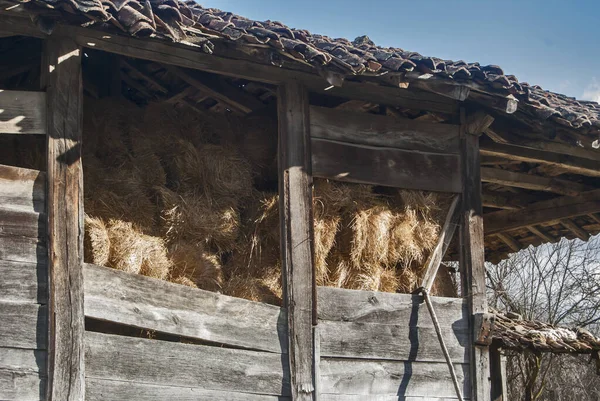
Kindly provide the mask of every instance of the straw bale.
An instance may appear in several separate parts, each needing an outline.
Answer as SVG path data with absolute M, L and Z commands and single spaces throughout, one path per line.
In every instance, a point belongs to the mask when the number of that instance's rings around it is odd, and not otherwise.
M 85 215 L 84 256 L 85 262 L 104 266 L 108 264 L 110 253 L 110 242 L 106 226 L 103 220 Z
M 132 223 L 119 220 L 110 220 L 108 223 L 108 236 L 111 244 L 110 248 L 109 265 L 111 267 L 131 273 L 142 274 L 151 277 L 162 279 L 166 278 L 172 265 L 171 261 L 167 258 L 167 250 L 163 240 L 160 238 L 146 235 L 134 227 Z
M 201 244 L 196 244 L 183 241 L 179 241 L 172 243 L 169 247 L 169 256 L 173 264 L 169 276 L 170 281 L 176 282 L 210 291 L 220 291 L 223 280 L 223 276 L 219 258 L 215 255 L 206 252 Z
M 239 276 L 234 276 L 225 283 L 223 289 L 224 294 L 254 301 L 267 303 L 280 306 L 282 305 L 282 298 L 281 275 L 279 271 L 272 271 L 271 273 L 262 278 L 257 278 L 249 275 Z

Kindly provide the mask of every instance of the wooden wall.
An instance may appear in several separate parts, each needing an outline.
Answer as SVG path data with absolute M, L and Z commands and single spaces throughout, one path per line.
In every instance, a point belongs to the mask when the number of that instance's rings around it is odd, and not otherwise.
M 0 400 L 38 400 L 44 398 L 46 382 L 47 336 L 47 256 L 45 240 L 46 221 L 44 211 L 45 174 L 38 171 L 0 165 Z

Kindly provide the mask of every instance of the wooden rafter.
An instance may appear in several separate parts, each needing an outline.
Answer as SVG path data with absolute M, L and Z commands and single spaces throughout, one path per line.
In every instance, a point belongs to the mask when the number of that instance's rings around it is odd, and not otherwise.
M 552 192 L 557 194 L 575 196 L 582 192 L 594 188 L 571 181 L 563 180 L 556 178 L 551 178 L 499 169 L 484 167 L 481 169 L 482 181 L 508 186 L 532 190 Z
M 552 243 L 556 242 L 556 238 L 550 234 L 544 229 L 540 226 L 532 225 L 531 226 L 527 226 L 527 229 L 535 235 L 540 238 L 546 242 L 548 242 Z
M 160 83 L 149 74 L 145 72 L 138 67 L 131 63 L 125 60 L 121 60 L 121 65 L 125 67 L 129 70 L 135 72 L 133 73 L 137 75 L 157 89 L 159 91 L 166 94 L 170 91 Z
M 585 241 L 589 240 L 590 236 L 591 235 L 576 224 L 576 223 L 569 219 L 561 219 L 560 222 L 563 226 L 573 233 L 575 236 L 583 241 Z
M 522 248 L 521 244 L 513 237 L 506 233 L 497 233 L 496 236 L 510 248 L 513 252 L 517 252 L 521 250 Z

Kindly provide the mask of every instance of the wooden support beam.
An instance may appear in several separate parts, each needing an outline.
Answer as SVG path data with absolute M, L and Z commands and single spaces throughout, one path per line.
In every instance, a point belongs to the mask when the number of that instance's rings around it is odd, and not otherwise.
M 0 134 L 46 134 L 46 94 L 42 92 L 22 91 L 10 91 L 0 89 L 0 120 Z
M 523 248 L 519 242 L 514 238 L 508 234 L 504 233 L 497 233 L 496 236 L 510 248 L 513 252 L 517 252 L 521 250 Z
M 590 216 L 588 217 L 591 217 L 595 222 L 600 223 L 600 217 L 592 213 L 588 215 Z
M 191 87 L 187 87 L 176 93 L 172 93 L 165 101 L 165 102 L 173 104 L 176 104 L 183 100 L 188 96 L 192 95 L 198 91 L 195 88 Z
M 126 68 L 133 72 L 133 73 L 137 75 L 152 86 L 153 86 L 159 91 L 165 94 L 169 93 L 168 89 L 147 73 L 143 71 L 132 63 L 128 62 L 125 60 L 121 60 L 121 66 Z
M 83 180 L 81 156 L 82 124 L 82 105 L 81 48 L 70 39 L 50 37 L 45 41 L 44 56 L 44 69 L 47 99 L 47 162 L 48 192 L 47 196 L 49 285 L 48 399 L 52 401 L 78 401 L 84 399 L 84 347 L 83 250 L 84 227 L 83 222 Z
M 488 140 L 482 140 L 481 145 L 481 154 L 488 156 L 497 156 L 513 160 L 518 160 L 531 163 L 540 163 L 555 166 L 566 172 L 594 177 L 600 177 L 600 159 L 591 160 L 591 159 L 577 157 L 569 155 L 543 151 L 516 146 L 498 143 Z
M 575 236 L 583 241 L 585 241 L 589 240 L 590 236 L 590 234 L 584 230 L 571 220 L 569 219 L 561 219 L 560 222 L 563 226 L 570 230 Z
M 491 380 L 491 401 L 508 401 L 507 381 L 506 362 L 506 358 L 498 347 L 492 347 L 490 350 Z
M 520 210 L 506 210 L 494 212 L 485 215 L 485 231 L 486 235 L 507 231 L 549 222 L 555 222 L 567 218 L 598 212 L 600 211 L 600 189 L 583 193 L 576 197 L 565 196 L 545 201 L 536 202 Z
M 314 401 L 316 383 L 313 335 L 313 325 L 316 325 L 316 292 L 313 262 L 314 258 L 314 241 L 312 207 L 311 145 L 310 140 L 308 91 L 296 81 L 280 85 L 278 94 L 279 144 L 280 206 L 282 270 L 285 306 L 288 312 L 289 360 L 290 368 L 292 401 Z
M 537 200 L 536 197 L 526 193 L 518 194 L 509 194 L 501 192 L 488 191 L 482 194 L 482 198 L 483 206 L 502 209 L 515 210 L 520 209 Z
M 425 264 L 424 270 L 425 270 L 420 288 L 425 290 L 428 295 L 433 285 L 441 262 L 450 244 L 460 217 L 460 206 L 459 208 L 460 198 L 457 194 L 453 200 L 447 214 L 444 225 L 441 231 L 436 245 L 430 254 Z
M 552 178 L 517 172 L 506 170 L 487 167 L 481 167 L 481 177 L 483 182 L 488 182 L 506 186 L 533 190 L 551 192 L 563 195 L 575 196 L 593 188 L 576 182 L 556 178 Z
M 479 132 L 467 133 L 467 120 L 464 109 L 461 109 L 461 123 L 462 179 L 463 183 L 462 206 L 460 233 L 460 260 L 463 294 L 467 299 L 470 315 L 470 326 L 474 329 L 474 315 L 488 312 L 486 296 L 485 271 L 483 214 L 482 209 L 480 159 L 479 146 Z M 471 399 L 475 401 L 490 401 L 490 369 L 488 348 L 475 345 L 475 333 L 470 333 L 471 337 L 470 363 L 471 371 L 472 391 Z
M 151 93 L 149 89 L 142 84 L 138 82 L 127 74 L 127 73 L 121 70 L 121 77 L 125 84 L 131 88 L 135 90 L 145 97 L 150 99 L 154 99 L 157 97 L 152 93 Z
M 544 229 L 540 226 L 536 226 L 532 225 L 531 226 L 527 226 L 527 229 L 534 234 L 546 242 L 552 243 L 556 242 L 556 238 L 555 238 L 551 235 Z
M 246 60 L 240 55 L 239 59 L 203 53 L 196 48 L 157 39 L 142 39 L 103 32 L 88 28 L 59 25 L 54 29 L 53 36 L 65 36 L 73 38 L 82 46 L 155 62 L 267 83 L 276 84 L 294 79 L 300 82 L 311 91 L 351 99 L 359 99 L 371 102 L 420 110 L 427 110 L 444 113 L 455 113 L 458 108 L 458 101 L 428 92 L 397 88 L 369 83 L 346 81 L 342 87 L 331 88 L 330 84 L 316 73 L 312 73 L 273 66 L 266 59 L 264 64 Z M 4 30 L 28 36 L 45 37 L 34 24 L 26 18 L 15 16 L 0 15 L 0 24 Z

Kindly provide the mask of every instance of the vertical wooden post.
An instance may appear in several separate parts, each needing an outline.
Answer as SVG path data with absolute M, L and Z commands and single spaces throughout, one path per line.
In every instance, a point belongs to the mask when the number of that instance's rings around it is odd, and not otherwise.
M 491 390 L 491 401 L 508 401 L 507 394 L 506 358 L 497 347 L 490 348 L 490 360 Z
M 82 272 L 83 260 L 83 186 L 81 157 L 82 113 L 81 48 L 70 39 L 49 37 L 45 42 L 44 55 L 44 71 L 47 96 L 47 196 L 49 272 L 49 289 L 48 400 L 61 401 L 84 400 L 84 340 L 83 280 Z
M 470 355 L 471 371 L 471 398 L 475 401 L 490 401 L 490 369 L 488 348 L 475 345 L 474 341 L 475 335 L 474 314 L 487 313 L 487 306 L 485 280 L 484 232 L 483 225 L 479 144 L 479 136 L 493 121 L 492 117 L 476 114 L 466 120 L 465 111 L 461 108 L 461 149 L 463 190 L 462 199 L 462 210 L 460 234 L 461 252 L 461 278 L 463 294 L 467 299 L 470 313 L 471 341 Z
M 316 319 L 315 308 L 315 291 L 313 265 L 314 256 L 313 241 L 311 153 L 310 149 L 308 92 L 296 82 L 281 84 L 278 93 L 279 144 L 279 197 L 281 232 L 282 273 L 285 306 L 288 313 L 289 358 L 292 400 L 313 400 L 315 392 L 315 359 L 313 345 L 313 325 Z

